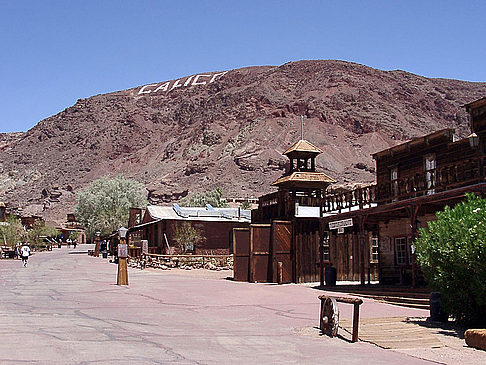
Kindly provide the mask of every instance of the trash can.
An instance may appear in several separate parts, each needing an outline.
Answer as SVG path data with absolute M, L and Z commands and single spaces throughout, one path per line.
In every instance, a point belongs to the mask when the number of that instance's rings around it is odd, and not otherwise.
M 328 286 L 334 286 L 336 285 L 337 275 L 337 271 L 335 267 L 331 267 L 329 266 L 325 268 L 325 285 Z
M 107 251 L 103 251 L 102 254 L 102 258 L 105 258 L 106 259 L 108 255 L 108 252 Z
M 63 244 L 59 243 L 58 244 L 58 248 L 61 248 L 61 245 Z
M 443 311 L 441 307 L 440 300 L 440 296 L 441 296 L 440 292 L 431 292 L 430 295 L 430 299 L 429 303 L 430 307 L 430 320 L 432 321 L 436 321 L 447 322 L 448 320 L 448 314 Z

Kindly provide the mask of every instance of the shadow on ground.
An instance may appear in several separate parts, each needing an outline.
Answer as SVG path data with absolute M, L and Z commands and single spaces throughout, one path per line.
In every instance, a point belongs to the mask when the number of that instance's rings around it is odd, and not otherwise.
M 406 321 L 421 326 L 427 328 L 436 330 L 438 334 L 454 337 L 461 339 L 464 339 L 464 333 L 466 331 L 454 322 L 450 321 L 449 322 L 431 321 L 429 318 L 425 319 L 421 319 L 411 318 Z

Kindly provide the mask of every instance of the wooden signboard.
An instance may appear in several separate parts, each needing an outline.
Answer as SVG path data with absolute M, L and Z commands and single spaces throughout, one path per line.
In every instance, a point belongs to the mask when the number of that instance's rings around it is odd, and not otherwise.
M 128 256 L 128 251 L 127 244 L 118 244 L 117 249 L 118 247 L 118 257 L 121 258 L 127 258 Z
M 142 254 L 147 254 L 148 252 L 148 240 L 141 240 L 142 248 Z

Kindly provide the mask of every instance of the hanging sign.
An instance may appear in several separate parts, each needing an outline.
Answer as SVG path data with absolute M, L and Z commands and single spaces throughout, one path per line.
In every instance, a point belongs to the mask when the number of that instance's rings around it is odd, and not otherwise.
M 329 222 L 329 229 L 331 230 L 348 227 L 352 227 L 353 225 L 353 221 L 352 217 L 347 219 L 331 222 Z

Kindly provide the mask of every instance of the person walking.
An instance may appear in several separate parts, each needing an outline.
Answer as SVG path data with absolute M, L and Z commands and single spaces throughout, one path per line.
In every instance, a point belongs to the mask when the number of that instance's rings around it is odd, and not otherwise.
M 26 244 L 25 244 L 21 247 L 20 251 L 20 255 L 23 263 L 24 268 L 25 267 L 27 266 L 27 262 L 30 255 L 30 247 Z

